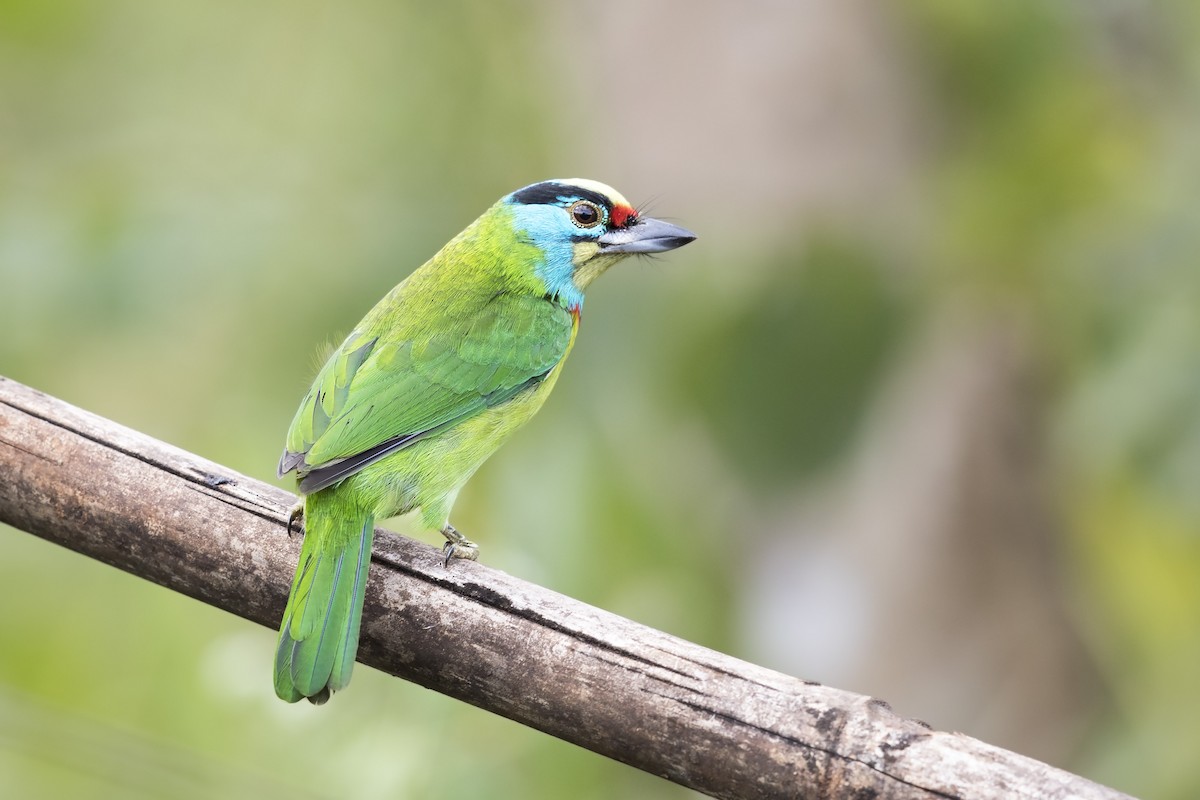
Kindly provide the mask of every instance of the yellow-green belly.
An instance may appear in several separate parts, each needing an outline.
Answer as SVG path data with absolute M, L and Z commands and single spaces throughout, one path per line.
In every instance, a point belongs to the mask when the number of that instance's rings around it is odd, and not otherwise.
M 500 405 L 484 411 L 437 435 L 417 442 L 368 466 L 342 484 L 364 510 L 371 510 L 380 519 L 420 509 L 422 523 L 430 529 L 439 530 L 447 523 L 450 509 L 460 489 L 479 467 L 519 428 L 531 419 L 551 392 L 566 359 L 566 354 L 543 381 Z

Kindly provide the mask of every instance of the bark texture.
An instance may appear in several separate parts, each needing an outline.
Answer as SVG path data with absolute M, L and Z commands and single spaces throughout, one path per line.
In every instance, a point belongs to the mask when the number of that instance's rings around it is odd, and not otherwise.
M 796 679 L 701 647 L 474 563 L 443 564 L 437 549 L 383 531 L 376 539 L 364 612 L 359 661 L 702 792 L 721 798 L 1115 798 L 1126 796 L 1066 772 L 960 734 L 935 731 L 916 721 L 898 717 L 883 701 Z M 286 534 L 285 521 L 295 496 L 0 377 L 0 520 L 262 625 L 279 626 L 300 542 Z M 272 654 L 264 651 L 264 682 Z

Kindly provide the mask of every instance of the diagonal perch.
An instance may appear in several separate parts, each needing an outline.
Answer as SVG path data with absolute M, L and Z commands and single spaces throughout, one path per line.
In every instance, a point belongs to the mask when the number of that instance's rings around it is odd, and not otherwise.
M 447 570 L 437 549 L 383 531 L 377 536 L 366 598 L 359 661 L 708 794 L 729 798 L 1121 798 L 1127 795 L 963 735 L 934 731 L 892 713 L 881 701 L 788 677 L 646 627 L 478 564 L 462 562 Z M 278 628 L 300 545 L 285 529 L 295 496 L 0 377 L 0 520 L 49 540 L 268 627 Z

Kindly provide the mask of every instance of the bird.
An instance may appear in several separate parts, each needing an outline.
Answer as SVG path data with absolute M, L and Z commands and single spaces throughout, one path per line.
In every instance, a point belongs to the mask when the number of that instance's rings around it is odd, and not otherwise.
M 275 693 L 284 701 L 322 703 L 349 684 L 356 654 L 376 520 L 414 512 L 425 529 L 442 533 L 446 568 L 453 559 L 477 560 L 479 547 L 450 524 L 449 513 L 460 490 L 486 459 L 539 410 L 557 381 L 578 333 L 585 291 L 607 268 L 632 255 L 666 253 L 697 238 L 683 227 L 643 215 L 612 187 L 586 178 L 536 182 L 503 197 L 380 300 L 327 359 L 294 416 L 277 470 L 280 478 L 294 471 L 303 500 L 288 517 L 288 531 L 302 519 L 301 551 L 279 633 L 274 666 Z

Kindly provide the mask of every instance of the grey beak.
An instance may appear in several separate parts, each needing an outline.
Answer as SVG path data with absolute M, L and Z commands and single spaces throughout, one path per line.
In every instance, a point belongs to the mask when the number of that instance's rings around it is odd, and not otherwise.
M 633 226 L 606 232 L 597 239 L 602 253 L 642 254 L 664 252 L 678 248 L 697 238 L 695 234 L 681 227 L 652 218 L 642 217 Z

